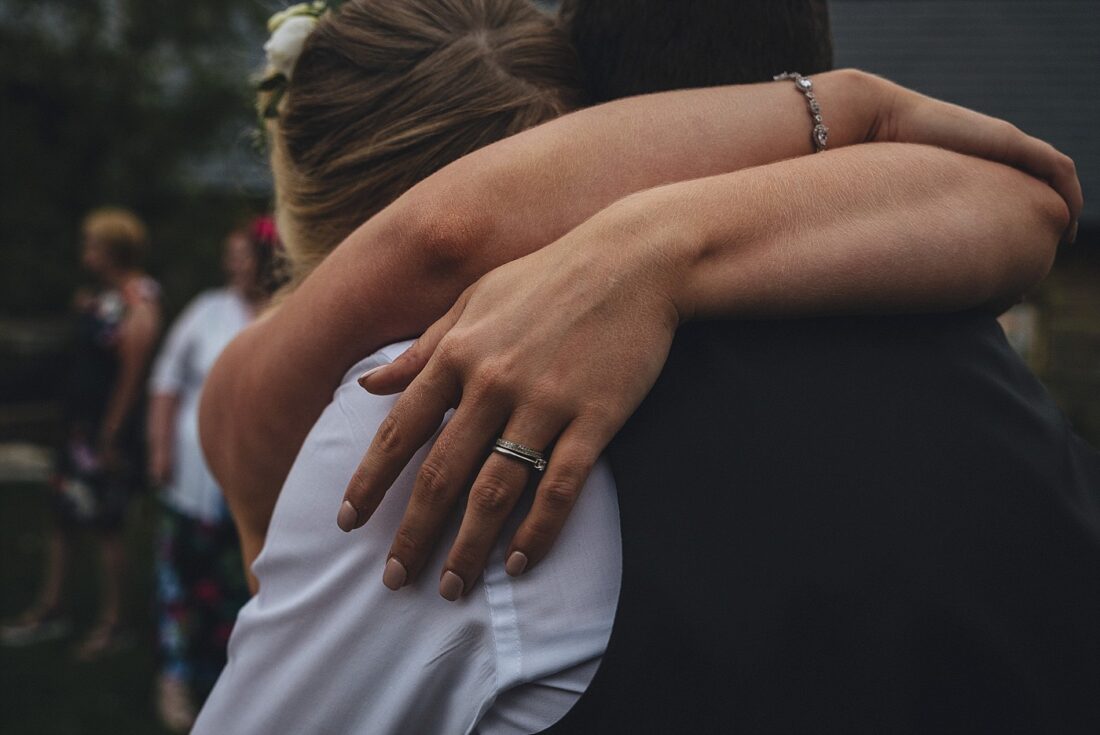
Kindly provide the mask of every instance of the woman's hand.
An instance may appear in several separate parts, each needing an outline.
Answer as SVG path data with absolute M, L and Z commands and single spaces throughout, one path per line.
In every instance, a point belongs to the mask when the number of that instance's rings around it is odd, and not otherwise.
M 1046 183 L 1062 197 L 1070 213 L 1070 222 L 1063 239 L 1071 244 L 1076 238 L 1078 219 L 1083 207 L 1083 196 L 1073 160 L 1048 143 L 1026 134 L 1008 122 L 926 96 L 882 79 L 884 86 L 879 87 L 879 94 L 888 99 L 870 135 L 870 142 L 898 142 L 931 145 L 1016 168 Z
M 679 317 L 666 286 L 677 277 L 662 257 L 647 257 L 644 247 L 616 248 L 608 242 L 618 234 L 604 227 L 608 218 L 597 217 L 547 248 L 494 270 L 469 288 L 454 307 L 394 363 L 363 378 L 361 384 L 375 394 L 405 391 L 380 429 L 349 487 L 339 515 L 339 525 L 346 531 L 366 523 L 388 489 L 415 452 L 435 433 L 448 409 L 458 406 L 419 470 L 408 509 L 391 548 L 384 580 L 394 590 L 418 575 L 443 524 L 476 473 L 464 518 L 441 577 L 440 594 L 455 600 L 478 578 L 503 524 L 534 472 L 528 464 L 489 450 L 495 438 L 503 438 L 545 452 L 550 462 L 539 479 L 532 508 L 512 539 L 505 569 L 515 576 L 543 558 L 558 535 L 598 455 L 652 387 L 664 363 Z M 607 243 L 608 248 L 592 248 L 593 241 Z

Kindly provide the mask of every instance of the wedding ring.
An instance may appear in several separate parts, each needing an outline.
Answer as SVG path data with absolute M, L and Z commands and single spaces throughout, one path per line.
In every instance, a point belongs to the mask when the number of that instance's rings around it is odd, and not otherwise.
M 547 467 L 547 461 L 545 455 L 541 452 L 521 444 L 507 440 L 499 437 L 495 442 L 493 447 L 493 451 L 508 456 L 526 463 L 530 465 L 537 471 L 541 472 Z

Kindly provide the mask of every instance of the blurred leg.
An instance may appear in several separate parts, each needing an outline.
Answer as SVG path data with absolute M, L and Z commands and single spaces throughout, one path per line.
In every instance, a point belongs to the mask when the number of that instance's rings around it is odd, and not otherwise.
M 117 627 L 121 620 L 121 595 L 127 567 L 127 559 L 124 541 L 121 532 L 112 532 L 103 536 L 100 542 L 102 569 L 102 595 L 100 619 L 101 624 Z
M 65 535 L 59 527 L 55 524 L 51 529 L 46 547 L 46 554 L 43 566 L 43 582 L 37 601 L 32 609 L 31 614 L 40 617 L 56 614 L 59 610 L 68 564 L 69 545 Z
M 196 523 L 195 576 L 192 597 L 195 607 L 196 628 L 193 660 L 195 667 L 194 690 L 201 699 L 208 695 L 226 662 L 228 640 L 238 611 L 247 599 L 247 593 L 236 530 L 232 522 Z
M 196 714 L 190 687 L 194 675 L 190 655 L 194 624 L 192 609 L 187 593 L 188 587 L 184 577 L 190 520 L 166 507 L 161 518 L 156 557 L 158 636 L 161 660 L 161 670 L 157 691 L 157 711 L 164 725 L 173 732 L 185 732 L 192 726 Z
M 43 562 L 43 581 L 36 601 L 29 609 L 10 622 L 0 627 L 0 640 L 4 645 L 15 646 L 29 645 L 61 637 L 68 634 L 70 627 L 69 620 L 62 615 L 61 602 L 68 564 L 69 546 L 65 532 L 55 524 L 49 532 Z

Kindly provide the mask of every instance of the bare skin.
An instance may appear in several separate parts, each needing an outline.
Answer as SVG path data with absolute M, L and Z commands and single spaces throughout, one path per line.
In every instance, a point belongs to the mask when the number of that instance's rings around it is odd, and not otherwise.
M 519 575 L 545 557 L 563 526 L 593 464 L 655 383 L 680 322 L 734 315 L 773 317 L 814 313 L 917 312 L 1000 306 L 1006 294 L 1021 293 L 1044 270 L 1069 219 L 1065 204 L 1047 185 L 999 165 L 912 145 L 874 144 L 649 190 L 615 204 L 553 244 L 485 275 L 401 358 L 360 381 L 377 394 L 405 391 L 380 429 L 346 493 L 359 525 L 365 522 L 414 453 L 437 431 L 447 410 L 458 406 L 421 466 L 406 514 L 390 549 L 386 580 L 416 578 L 447 518 L 475 474 L 461 527 L 441 572 L 440 594 L 452 600 L 478 578 L 509 514 L 528 484 L 530 468 L 486 449 L 498 435 L 537 448 L 553 446 L 549 465 L 539 482 L 532 509 L 511 540 L 506 570 Z M 993 252 L 1018 237 L 1008 248 L 1032 246 L 1033 259 L 999 263 Z M 995 179 L 1006 198 L 985 206 L 973 194 Z M 811 191 L 797 189 L 806 180 L 816 184 Z
M 805 102 L 787 83 L 669 93 L 621 101 L 571 115 L 479 151 L 431 177 L 351 235 L 275 314 L 250 328 L 232 344 L 209 377 L 200 414 L 201 429 L 210 464 L 226 489 L 248 560 L 259 552 L 278 490 L 306 433 L 348 367 L 376 347 L 419 332 L 446 311 L 463 290 L 492 268 L 538 250 L 626 195 L 665 183 L 714 176 L 810 152 Z M 933 143 L 1018 166 L 1054 184 L 1076 212 L 1081 198 L 1070 159 L 1004 123 L 928 99 L 859 72 L 840 71 L 816 78 L 818 97 L 834 104 L 832 145 L 839 146 L 883 139 Z M 1032 284 L 1044 275 L 1054 244 L 1035 257 L 1035 239 L 1046 241 L 1047 224 L 1025 242 L 979 243 L 958 265 L 1024 263 Z M 802 178 L 791 185 L 809 196 L 833 186 L 839 198 L 866 183 L 856 171 L 861 157 L 882 155 L 857 148 L 846 180 Z M 945 181 L 946 171 L 932 166 L 912 171 L 899 168 L 875 183 L 888 188 L 921 176 L 928 190 Z M 982 169 L 989 178 L 970 180 L 972 204 L 1017 172 L 995 167 Z M 1012 278 L 994 288 L 996 305 L 1020 293 L 1018 274 L 1011 267 Z M 392 283 L 417 283 L 417 300 L 389 290 Z M 762 202 L 749 199 L 739 213 L 742 217 Z M 1050 201 L 1020 203 L 1049 212 Z M 800 304 L 799 309 L 820 310 L 830 304 Z M 881 309 L 881 293 L 864 307 Z M 913 275 L 908 268 L 898 275 L 898 286 Z M 837 270 L 851 261 L 837 253 Z M 942 274 L 943 261 L 925 264 Z M 774 303 L 748 310 L 765 314 Z M 355 508 L 360 524 L 370 512 Z M 809 216 L 802 223 L 807 232 L 814 223 Z M 791 291 L 776 283 L 776 294 Z

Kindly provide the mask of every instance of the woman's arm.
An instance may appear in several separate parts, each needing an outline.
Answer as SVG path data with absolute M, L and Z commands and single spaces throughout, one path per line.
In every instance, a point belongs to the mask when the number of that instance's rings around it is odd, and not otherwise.
M 224 487 L 243 535 L 264 532 L 277 492 L 304 437 L 348 366 L 378 346 L 416 333 L 445 311 L 463 289 L 491 268 L 540 248 L 622 196 L 665 183 L 718 174 L 811 152 L 809 118 L 803 98 L 788 82 L 668 93 L 624 100 L 579 112 L 483 149 L 439 172 L 351 235 L 271 318 L 251 326 L 228 348 L 207 381 L 200 419 L 208 461 Z M 1037 170 L 1072 176 L 1072 166 L 1056 151 L 997 121 L 922 97 L 859 72 L 839 71 L 814 78 L 835 146 L 888 134 L 935 136 L 976 154 L 1011 155 Z M 915 114 L 930 118 L 915 131 L 902 122 Z M 417 284 L 417 299 L 408 298 L 405 284 Z
M 179 393 L 163 392 L 154 392 L 151 396 L 147 420 L 147 437 L 149 453 L 148 476 L 153 485 L 162 485 L 169 481 L 172 472 L 175 426 L 179 405 Z
M 443 571 L 459 575 L 466 588 L 479 576 L 489 551 L 530 476 L 524 465 L 485 450 L 498 435 L 538 449 L 553 445 L 549 466 L 539 483 L 533 507 L 511 542 L 508 570 L 517 574 L 541 559 L 550 548 L 596 458 L 651 388 L 663 365 L 677 325 L 685 319 L 964 309 L 1000 302 L 1006 294 L 1024 292 L 1048 267 L 1069 218 L 1065 203 L 1048 186 L 1004 166 L 922 146 L 874 144 L 659 188 L 625 198 L 547 248 L 494 270 L 469 289 L 446 317 L 429 329 L 404 356 L 360 381 L 374 393 L 405 391 L 374 440 L 347 493 L 339 521 L 363 525 L 414 452 L 436 432 L 447 409 L 458 407 L 421 466 L 407 513 L 389 553 L 411 581 L 418 574 L 446 518 L 479 467 L 460 530 Z
M 99 439 L 101 447 L 109 461 L 113 456 L 117 436 L 136 404 L 143 386 L 144 374 L 156 342 L 160 320 L 159 310 L 154 303 L 142 300 L 132 305 L 119 330 L 118 354 L 119 358 L 119 371 L 108 401 Z

